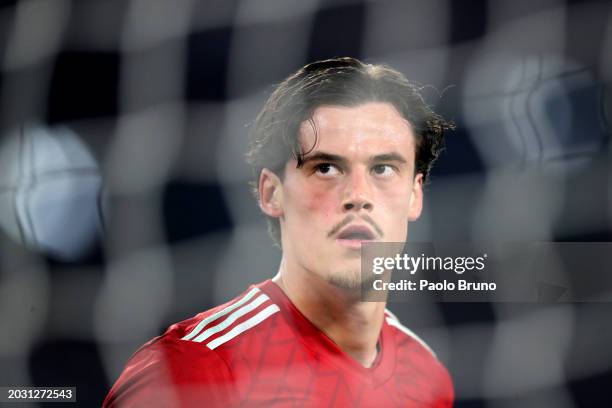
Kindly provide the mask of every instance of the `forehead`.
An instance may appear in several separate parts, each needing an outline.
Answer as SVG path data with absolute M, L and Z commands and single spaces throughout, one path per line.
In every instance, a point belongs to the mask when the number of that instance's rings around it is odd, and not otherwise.
M 326 105 L 318 107 L 312 115 L 312 121 L 306 121 L 301 124 L 300 131 L 300 141 L 306 151 L 323 151 L 336 154 L 371 154 L 396 152 L 407 156 L 406 160 L 413 155 L 415 142 L 412 127 L 408 121 L 402 117 L 392 104 L 383 102 L 369 102 L 358 106 L 350 107 L 335 105 Z M 316 139 L 316 146 L 312 148 Z

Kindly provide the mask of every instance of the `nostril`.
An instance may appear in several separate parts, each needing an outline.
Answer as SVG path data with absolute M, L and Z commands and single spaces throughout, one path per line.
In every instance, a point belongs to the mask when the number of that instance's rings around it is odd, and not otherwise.
M 348 210 L 352 210 L 350 209 L 354 208 L 354 204 L 350 203 L 346 203 L 344 206 L 345 209 Z
M 370 203 L 365 203 L 363 206 L 364 209 L 368 210 L 372 209 L 372 204 Z

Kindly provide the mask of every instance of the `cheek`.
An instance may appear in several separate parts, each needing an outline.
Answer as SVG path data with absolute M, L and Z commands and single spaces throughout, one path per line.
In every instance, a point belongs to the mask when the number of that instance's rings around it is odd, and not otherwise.
M 387 241 L 398 242 L 404 241 L 406 236 L 409 218 L 409 203 L 410 195 L 400 191 L 399 191 L 386 195 L 384 202 L 384 207 L 380 209 L 379 214 L 380 216 L 379 220 L 385 225 L 386 239 Z
M 379 201 L 384 207 L 389 216 L 394 217 L 398 217 L 401 215 L 408 214 L 411 192 L 412 191 L 403 187 L 386 189 L 381 195 L 381 199 Z
M 297 199 L 301 199 L 306 210 L 313 216 L 327 218 L 331 216 L 338 205 L 336 195 L 333 189 L 327 188 L 322 188 L 319 186 L 311 186 L 304 188 L 304 195 Z
M 338 192 L 332 187 L 318 183 L 295 183 L 290 190 L 288 197 L 289 201 L 285 211 L 287 221 L 291 224 L 296 223 L 300 224 L 299 228 L 303 230 L 313 228 L 327 228 L 327 224 L 334 221 L 334 215 L 338 206 Z M 292 223 L 290 218 L 294 218 Z

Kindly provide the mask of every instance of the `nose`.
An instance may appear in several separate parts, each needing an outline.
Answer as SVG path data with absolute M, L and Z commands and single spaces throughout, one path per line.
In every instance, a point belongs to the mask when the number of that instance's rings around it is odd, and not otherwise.
M 362 210 L 371 211 L 373 208 L 373 203 L 371 196 L 370 186 L 366 175 L 362 174 L 359 172 L 355 172 L 355 174 L 351 174 L 348 178 L 343 201 L 342 202 L 342 208 L 344 212 L 353 211 L 358 211 Z

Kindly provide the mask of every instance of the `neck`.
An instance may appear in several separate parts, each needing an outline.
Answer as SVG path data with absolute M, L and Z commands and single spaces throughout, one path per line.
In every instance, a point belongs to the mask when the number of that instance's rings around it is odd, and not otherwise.
M 385 302 L 362 302 L 359 297 L 359 293 L 338 287 L 316 275 L 310 272 L 302 273 L 293 273 L 286 268 L 286 263 L 283 258 L 278 274 L 272 279 L 284 292 L 296 307 L 306 318 L 335 342 L 348 355 L 365 367 L 370 367 L 376 358 L 377 354 L 377 344 L 384 317 Z

